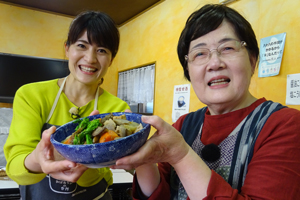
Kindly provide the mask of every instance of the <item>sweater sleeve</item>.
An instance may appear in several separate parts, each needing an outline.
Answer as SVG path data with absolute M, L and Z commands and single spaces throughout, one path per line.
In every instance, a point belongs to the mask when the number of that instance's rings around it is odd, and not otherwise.
M 170 199 L 171 194 L 170 193 L 170 189 L 169 185 L 170 175 L 171 166 L 167 163 L 159 163 L 158 165 L 160 176 L 161 178 L 160 183 L 156 189 L 151 195 L 151 196 L 147 198 L 143 196 L 141 191 L 135 174 L 133 184 L 133 199 L 136 200 L 149 200 L 166 199 Z
M 136 175 L 134 175 L 133 186 L 133 196 L 134 200 L 145 200 L 145 199 L 149 200 L 166 199 L 170 199 L 171 195 L 170 190 L 170 179 L 171 165 L 167 163 L 158 163 L 158 167 L 160 175 L 161 178 L 160 183 L 156 189 L 152 194 L 150 197 L 146 198 L 142 195 L 138 182 L 136 178 Z M 183 122 L 187 114 L 182 116 L 172 125 L 172 126 L 176 128 L 179 132 L 180 130 Z
M 248 166 L 248 170 L 243 187 L 242 187 L 240 192 L 236 189 L 234 189 L 218 174 L 213 170 L 207 191 L 207 196 L 204 200 L 216 199 L 221 200 L 239 200 L 262 199 L 266 200 L 283 199 L 298 199 L 300 195 L 300 136 L 299 132 L 300 128 L 300 112 L 297 110 L 289 108 L 284 108 L 271 115 L 265 124 L 256 141 L 252 159 Z M 168 185 L 169 187 L 170 170 L 171 166 L 159 163 L 159 168 L 161 176 L 161 182 L 158 188 L 148 199 L 160 199 L 161 195 L 169 192 Z M 184 118 L 177 121 L 173 126 L 179 131 Z M 167 197 L 162 199 L 169 199 Z
M 284 108 L 271 115 L 261 131 L 255 144 L 253 157 L 248 166 L 248 170 L 245 181 L 240 193 L 235 189 L 234 189 L 220 176 L 213 171 L 210 182 L 208 187 L 206 200 L 213 199 L 223 200 L 227 199 L 236 200 L 262 199 L 266 200 L 281 199 L 298 199 L 300 195 L 300 136 L 299 132 L 300 128 L 300 112 L 294 109 L 288 108 Z
M 15 96 L 13 107 L 13 118 L 11 123 L 9 135 L 6 142 L 4 146 L 4 151 L 7 162 L 6 170 L 9 177 L 21 185 L 25 185 L 32 184 L 36 183 L 43 179 L 46 175 L 42 173 L 31 173 L 25 168 L 24 163 L 25 157 L 33 151 L 40 140 L 41 136 L 41 131 L 43 123 L 40 113 L 39 107 L 37 101 L 38 97 L 34 98 L 30 92 L 30 91 L 22 89 L 18 90 Z

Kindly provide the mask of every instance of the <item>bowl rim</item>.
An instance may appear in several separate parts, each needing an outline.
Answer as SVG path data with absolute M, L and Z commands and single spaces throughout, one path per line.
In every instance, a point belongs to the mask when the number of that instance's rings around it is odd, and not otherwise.
M 54 133 L 50 135 L 50 142 L 53 144 L 57 144 L 63 146 L 67 146 L 70 148 L 89 147 L 94 146 L 107 145 L 112 143 L 116 143 L 120 141 L 125 140 L 128 138 L 134 137 L 136 135 L 142 132 L 143 131 L 144 133 L 146 129 L 150 128 L 150 124 L 149 124 L 142 122 L 140 122 L 144 125 L 142 129 L 139 131 L 128 136 L 120 138 L 119 139 L 101 143 L 89 144 L 72 145 L 68 144 L 64 144 L 54 139 L 56 133 L 62 128 L 74 122 L 75 120 L 73 120 L 69 122 L 58 127 Z M 110 113 L 105 113 L 89 116 L 76 119 L 76 120 L 85 118 L 92 118 L 98 116 L 105 116 L 109 114 L 119 114 L 118 116 L 123 115 L 121 114 L 134 115 L 138 115 L 142 118 L 142 114 L 137 113 L 123 112 L 112 112 Z M 149 131 L 148 136 L 150 132 L 151 131 Z

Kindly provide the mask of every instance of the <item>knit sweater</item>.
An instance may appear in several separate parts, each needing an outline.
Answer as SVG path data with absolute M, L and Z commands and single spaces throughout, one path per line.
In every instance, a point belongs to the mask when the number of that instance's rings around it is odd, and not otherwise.
M 218 199 L 219 200 L 239 200 L 262 199 L 269 200 L 280 199 L 291 200 L 298 199 L 300 195 L 300 136 L 299 132 L 300 128 L 300 111 L 290 108 L 284 108 L 271 115 L 260 132 L 255 144 L 252 159 L 248 166 L 248 170 L 244 184 L 240 192 L 236 189 L 234 189 L 218 174 L 213 170 L 207 191 L 207 196 L 204 200 Z M 221 115 L 211 115 L 205 114 L 205 118 L 202 130 L 202 135 L 201 139 L 202 143 L 206 145 L 212 143 L 217 145 L 221 143 L 245 117 L 259 105 L 267 100 L 263 98 L 258 100 L 248 107 Z M 170 199 L 170 176 L 171 166 L 167 163 L 158 163 L 161 179 L 161 181 L 159 185 L 149 198 L 144 198 L 149 200 L 164 199 Z M 145 199 L 139 195 L 139 185 L 135 176 L 133 188 L 133 193 L 134 199 Z M 186 114 L 177 120 L 173 126 L 180 131 L 185 119 Z M 197 132 L 190 134 L 199 134 Z
M 59 89 L 59 87 L 57 83 L 58 79 L 46 81 L 28 84 L 21 87 L 16 93 L 13 105 L 13 117 L 10 128 L 9 136 L 4 147 L 4 151 L 7 162 L 6 170 L 9 177 L 21 185 L 27 185 L 34 184 L 42 180 L 47 175 L 43 173 L 32 173 L 27 170 L 24 165 L 24 161 L 27 155 L 33 151 L 41 138 L 41 131 L 43 126 L 47 119 Z M 100 95 L 98 99 L 97 108 L 100 113 L 122 112 L 130 108 L 127 103 L 116 97 L 104 90 L 103 94 Z M 47 123 L 54 125 L 60 126 L 73 120 L 68 110 L 72 107 L 76 107 L 67 97 L 63 92 L 62 92 L 50 121 Z M 78 185 L 85 187 L 91 186 L 97 183 L 104 177 L 109 186 L 113 183 L 112 177 L 112 173 L 109 168 L 103 168 L 99 169 L 87 169 L 77 182 Z M 79 113 L 81 117 L 86 117 L 93 111 L 95 99 L 91 101 L 79 109 Z

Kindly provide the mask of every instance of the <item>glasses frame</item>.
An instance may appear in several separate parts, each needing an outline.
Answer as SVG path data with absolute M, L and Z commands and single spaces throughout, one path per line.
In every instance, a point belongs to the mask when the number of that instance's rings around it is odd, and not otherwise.
M 215 49 L 201 48 L 195 48 L 198 49 L 204 49 L 208 50 L 209 53 L 207 61 L 202 64 L 206 64 L 209 61 L 211 57 L 213 52 L 216 51 L 219 57 L 220 54 L 221 56 L 221 52 L 218 51 L 218 48 L 225 43 L 228 42 L 228 41 L 222 43 Z M 238 42 L 241 46 L 239 50 L 236 52 L 239 52 L 242 47 L 246 47 L 247 45 L 248 44 L 244 41 L 241 41 L 233 39 L 232 40 L 228 40 L 230 41 L 234 41 Z M 186 56 L 185 54 L 185 60 L 189 63 L 193 63 L 195 59 L 193 60 L 189 60 L 189 54 L 193 51 L 189 52 Z

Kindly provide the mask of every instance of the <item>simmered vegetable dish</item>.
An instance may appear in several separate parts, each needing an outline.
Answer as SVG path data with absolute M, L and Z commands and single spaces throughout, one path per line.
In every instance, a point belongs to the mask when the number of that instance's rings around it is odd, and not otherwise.
M 101 143 L 110 141 L 125 137 L 132 134 L 137 132 L 143 128 L 142 124 L 130 121 L 127 120 L 125 115 L 117 116 L 113 116 L 113 114 L 109 114 L 102 118 L 95 119 L 91 121 L 87 118 L 78 119 L 73 122 L 78 124 L 76 128 L 75 127 L 75 132 L 62 141 L 62 143 L 67 144 L 75 145 L 84 144 L 88 144 Z

